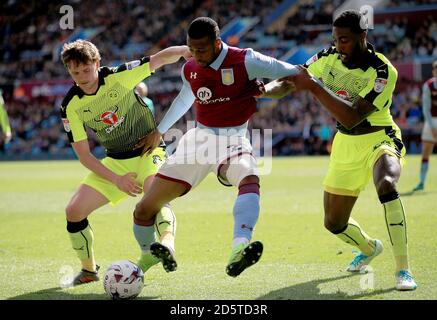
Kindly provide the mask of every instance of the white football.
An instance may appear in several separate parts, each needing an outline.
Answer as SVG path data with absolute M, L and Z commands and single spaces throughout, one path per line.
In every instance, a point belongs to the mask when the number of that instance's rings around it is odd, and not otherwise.
M 121 260 L 113 263 L 109 266 L 106 272 L 103 283 L 105 291 L 111 299 L 117 300 L 126 299 L 133 299 L 139 295 L 144 285 L 144 275 L 141 269 L 134 263 L 128 260 Z

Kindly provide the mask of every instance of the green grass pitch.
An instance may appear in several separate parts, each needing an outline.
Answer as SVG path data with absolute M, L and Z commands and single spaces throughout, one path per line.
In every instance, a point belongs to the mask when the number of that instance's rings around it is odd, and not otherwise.
M 352 248 L 343 243 L 323 228 L 322 181 L 327 169 L 328 157 L 274 158 L 272 174 L 262 177 L 261 192 L 261 214 L 253 238 L 263 242 L 265 250 L 260 262 L 234 279 L 225 274 L 225 267 L 230 249 L 232 234 L 232 208 L 237 189 L 222 187 L 212 175 L 188 195 L 173 202 L 173 207 L 178 219 L 176 246 L 179 267 L 176 272 L 167 274 L 159 264 L 145 274 L 145 287 L 138 299 L 361 299 L 437 299 L 437 270 L 434 265 L 437 249 L 437 156 L 431 159 L 426 192 L 402 197 L 407 212 L 409 241 L 412 269 L 419 287 L 415 292 L 398 292 L 394 290 L 394 264 L 382 209 L 371 183 L 361 195 L 353 211 L 353 216 L 371 236 L 381 239 L 385 246 L 385 252 L 372 263 L 374 273 L 369 275 L 350 275 L 344 270 L 353 257 Z M 56 162 L 0 162 L 0 299 L 107 299 L 101 282 L 68 289 L 59 289 L 60 279 L 80 269 L 80 265 L 70 245 L 66 230 L 64 207 L 86 172 L 77 160 Z M 132 233 L 132 211 L 137 199 L 131 198 L 115 207 L 106 206 L 93 213 L 89 218 L 95 233 L 95 250 L 97 262 L 102 266 L 101 276 L 112 261 L 123 259 L 136 261 L 139 251 Z M 401 192 L 409 191 L 417 183 L 420 161 L 420 156 L 407 156 L 407 163 L 398 187 Z

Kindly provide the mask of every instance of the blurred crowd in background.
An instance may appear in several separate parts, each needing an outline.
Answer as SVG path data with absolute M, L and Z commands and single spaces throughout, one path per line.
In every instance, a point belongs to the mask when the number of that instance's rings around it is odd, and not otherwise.
M 0 158 L 67 158 L 74 157 L 61 123 L 59 109 L 63 97 L 71 84 L 67 73 L 59 58 L 62 44 L 82 35 L 96 44 L 102 56 L 102 65 L 114 66 L 155 52 L 170 45 L 185 44 L 187 24 L 196 16 L 209 16 L 217 21 L 223 32 L 227 26 L 237 19 L 248 17 L 257 22 L 241 37 L 235 36 L 224 39 L 228 44 L 243 47 L 250 47 L 279 59 L 285 59 L 299 47 L 314 51 L 331 45 L 332 18 L 335 11 L 344 1 L 308 0 L 304 1 L 272 0 L 239 1 L 229 0 L 216 1 L 186 0 L 160 1 L 141 0 L 105 1 L 104 6 L 92 1 L 65 1 L 61 4 L 44 0 L 27 2 L 9 0 L 0 4 L 0 83 L 13 137 L 6 145 L 3 139 L 0 143 Z M 384 53 L 396 66 L 404 70 L 400 75 L 391 110 L 395 120 L 402 130 L 409 153 L 420 153 L 420 133 L 423 122 L 421 107 L 421 86 L 430 76 L 426 69 L 418 75 L 409 69 L 415 63 L 416 72 L 437 58 L 437 9 L 435 1 L 413 1 L 391 0 L 382 2 L 381 8 L 389 13 L 406 8 L 411 11 L 427 7 L 429 13 L 421 19 L 410 19 L 404 14 L 399 14 L 380 22 L 376 21 L 373 29 L 369 31 L 368 40 L 375 45 L 377 51 Z M 266 100 L 259 101 L 259 112 L 255 114 L 250 123 L 251 128 L 273 129 L 273 155 L 329 154 L 331 140 L 335 131 L 335 121 L 308 93 L 296 93 L 278 101 Z M 158 123 L 181 87 L 180 73 L 181 62 L 164 68 L 145 81 L 149 88 L 149 98 L 153 101 Z M 61 30 L 59 22 L 61 15 L 60 8 L 63 4 L 70 5 L 74 10 L 74 29 Z M 194 119 L 192 109 L 174 126 L 186 131 L 186 121 Z M 95 139 L 90 138 L 91 149 L 98 155 L 103 155 L 103 151 Z M 412 73 L 416 76 L 406 77 L 401 75 Z

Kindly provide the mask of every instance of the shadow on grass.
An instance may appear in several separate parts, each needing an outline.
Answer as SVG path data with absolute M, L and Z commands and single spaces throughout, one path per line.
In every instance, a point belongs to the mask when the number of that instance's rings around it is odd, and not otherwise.
M 110 300 L 106 293 L 75 293 L 72 289 L 74 288 L 66 288 L 54 287 L 33 292 L 26 293 L 13 297 L 6 299 L 9 300 Z M 141 296 L 136 298 L 136 300 L 155 300 L 160 298 L 158 297 L 149 297 Z
M 344 292 L 340 291 L 332 293 L 321 293 L 318 287 L 321 284 L 361 275 L 359 274 L 349 274 L 330 278 L 313 280 L 308 282 L 298 284 L 288 287 L 272 291 L 264 295 L 257 298 L 256 300 L 352 300 L 364 297 L 369 297 L 390 292 L 395 290 L 394 288 L 382 289 L 368 291 L 364 291 L 358 294 L 350 295 Z
M 437 191 L 406 191 L 408 192 L 404 192 L 400 193 L 400 196 L 425 196 L 431 194 L 437 193 Z

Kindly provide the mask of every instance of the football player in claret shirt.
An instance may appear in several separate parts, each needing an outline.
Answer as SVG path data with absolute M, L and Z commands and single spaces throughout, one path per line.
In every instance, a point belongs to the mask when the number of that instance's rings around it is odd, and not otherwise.
M 304 67 L 300 67 L 300 73 L 289 78 L 297 90 L 307 90 L 315 96 L 323 106 L 336 118 L 338 131 L 334 138 L 328 173 L 324 181 L 325 190 L 324 195 L 325 227 L 343 241 L 356 247 L 361 251 L 350 264 L 347 270 L 351 272 L 364 271 L 367 265 L 383 251 L 382 242 L 369 236 L 357 222 L 349 216 L 360 193 L 372 178 L 380 201 L 384 210 L 385 220 L 396 263 L 395 286 L 397 290 L 413 290 L 417 287 L 410 270 L 408 255 L 406 214 L 396 186 L 400 176 L 405 150 L 401 137 L 401 131 L 392 119 L 390 108 L 397 77 L 397 71 L 385 56 L 375 51 L 372 45 L 366 41 L 367 30 L 366 23 L 360 12 L 348 10 L 338 15 L 333 24 L 333 34 L 334 46 L 324 50 L 310 58 Z M 320 79 L 323 84 L 313 79 Z
M 79 40 L 64 45 L 61 55 L 64 64 L 75 83 L 62 102 L 61 109 L 62 121 L 70 142 L 81 163 L 91 171 L 84 179 L 66 207 L 67 229 L 73 247 L 82 263 L 82 270 L 74 279 L 71 286 L 98 280 L 98 267 L 95 261 L 93 246 L 94 235 L 87 218 L 93 211 L 108 203 L 115 204 L 130 196 L 136 196 L 149 188 L 151 179 L 166 156 L 163 146 L 156 146 L 149 155 L 143 156 L 140 151 L 133 149 L 139 138 L 155 129 L 156 123 L 150 110 L 134 91 L 134 87 L 141 81 L 163 65 L 177 62 L 182 55 L 186 58 L 191 56 L 186 46 L 170 47 L 150 56 L 123 64 L 116 68 L 100 67 L 100 55 L 96 46 L 89 41 Z M 173 246 L 176 223 L 175 217 L 167 203 L 149 226 L 134 220 L 133 228 L 136 239 L 142 252 L 138 265 L 145 271 L 160 261 L 150 253 L 150 246 L 155 240 L 154 223 L 161 242 Z M 85 127 L 91 129 L 105 149 L 106 157 L 100 162 L 90 151 Z M 143 232 L 150 229 L 151 233 Z
M 422 106 L 424 121 L 421 138 L 422 142 L 422 157 L 420 173 L 420 182 L 412 191 L 419 191 L 424 189 L 426 178 L 428 171 L 429 158 L 433 151 L 434 146 L 437 142 L 437 60 L 432 63 L 432 71 L 433 77 L 429 79 L 423 84 L 422 93 Z
M 227 275 L 235 277 L 260 259 L 264 247 L 260 241 L 250 242 L 259 215 L 260 185 L 257 168 L 250 141 L 246 137 L 248 120 L 256 110 L 256 97 L 262 93 L 262 87 L 256 78 L 277 79 L 297 72 L 294 66 L 261 54 L 251 49 L 242 49 L 229 46 L 221 40 L 219 27 L 213 19 L 206 17 L 199 17 L 191 22 L 188 29 L 187 43 L 193 57 L 186 62 L 181 71 L 183 86 L 156 130 L 138 144 L 147 153 L 158 145 L 162 135 L 193 106 L 195 107 L 196 127 L 189 130 L 181 139 L 174 154 L 167 159 L 154 179 L 151 187 L 137 206 L 134 213 L 135 219 L 150 223 L 165 203 L 185 194 L 198 185 L 210 172 L 214 173 L 222 184 L 238 187 L 238 195 L 233 207 L 234 225 L 232 248 L 226 270 Z M 158 256 L 174 256 L 173 249 L 160 246 L 155 249 Z

